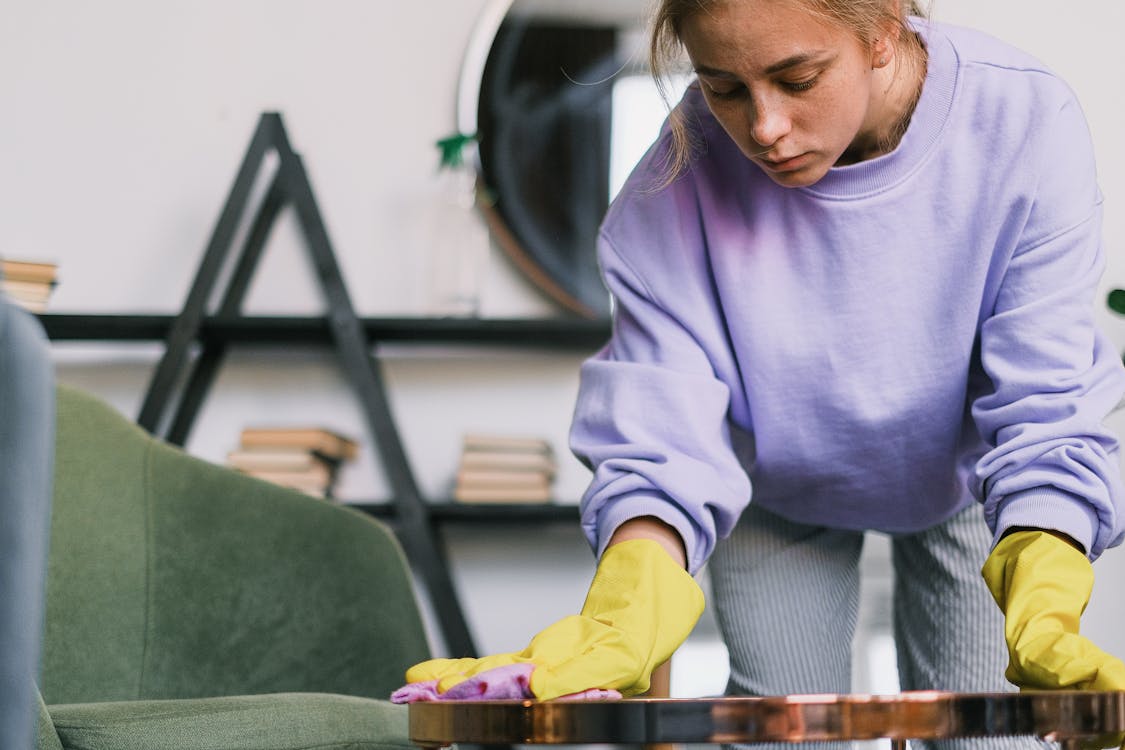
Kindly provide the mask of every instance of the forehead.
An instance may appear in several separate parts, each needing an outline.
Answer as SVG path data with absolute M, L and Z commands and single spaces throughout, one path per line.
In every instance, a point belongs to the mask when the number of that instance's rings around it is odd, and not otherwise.
M 831 23 L 811 10 L 800 0 L 719 0 L 684 18 L 680 26 L 681 40 L 694 65 L 727 69 L 736 61 L 742 66 L 768 67 L 773 62 L 813 50 L 836 51 L 860 48 L 860 44 L 851 31 L 838 24 Z

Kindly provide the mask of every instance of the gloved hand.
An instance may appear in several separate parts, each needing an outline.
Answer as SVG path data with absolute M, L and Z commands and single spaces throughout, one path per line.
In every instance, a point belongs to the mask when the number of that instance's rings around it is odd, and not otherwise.
M 1045 531 L 1028 530 L 1012 532 L 997 544 L 982 569 L 982 574 L 993 597 L 1005 615 L 1005 635 L 1011 660 L 1004 676 L 1020 688 L 1053 689 L 1125 690 L 1125 663 L 1101 650 L 1079 633 L 1079 619 L 1087 604 L 1093 585 L 1093 569 L 1085 555 L 1065 540 Z
M 534 665 L 529 684 L 532 695 L 544 701 L 593 689 L 618 690 L 624 695 L 641 694 L 648 689 L 652 670 L 670 657 L 676 648 L 687 638 L 704 609 L 704 595 L 694 580 L 658 543 L 647 539 L 633 539 L 610 546 L 602 557 L 580 614 L 567 617 L 541 631 L 523 651 L 470 659 L 434 659 L 411 667 L 406 674 L 407 683 L 421 683 L 436 680 L 439 695 L 464 681 L 496 667 L 524 663 Z

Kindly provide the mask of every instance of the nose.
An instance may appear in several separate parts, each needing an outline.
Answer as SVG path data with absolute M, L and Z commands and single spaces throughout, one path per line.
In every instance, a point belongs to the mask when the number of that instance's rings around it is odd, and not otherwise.
M 791 121 L 782 103 L 767 93 L 753 96 L 749 98 L 749 110 L 750 134 L 755 143 L 766 149 L 771 147 L 791 131 Z

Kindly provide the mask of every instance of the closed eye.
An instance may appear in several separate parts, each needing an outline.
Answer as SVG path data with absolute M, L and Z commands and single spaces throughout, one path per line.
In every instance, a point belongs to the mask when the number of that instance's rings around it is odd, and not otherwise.
M 739 98 L 747 92 L 744 85 L 739 84 L 726 86 L 722 85 L 713 86 L 708 83 L 707 90 L 712 97 L 718 100 L 730 100 Z M 793 93 L 801 93 L 811 89 L 818 83 L 819 75 L 798 81 L 781 81 L 777 84 L 782 88 Z
M 711 96 L 717 99 L 724 100 L 734 99 L 740 97 L 745 91 L 745 86 L 738 84 L 725 88 L 717 88 L 707 85 L 707 89 Z
M 819 76 L 812 76 L 814 77 L 799 81 L 783 81 L 781 85 L 788 90 L 795 92 L 802 92 L 813 88 L 817 82 Z

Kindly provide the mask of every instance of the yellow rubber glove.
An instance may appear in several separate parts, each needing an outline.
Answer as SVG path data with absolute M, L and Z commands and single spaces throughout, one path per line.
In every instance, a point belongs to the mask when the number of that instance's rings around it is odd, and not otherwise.
M 530 691 L 542 701 L 592 688 L 616 689 L 624 695 L 635 695 L 648 691 L 652 669 L 667 660 L 693 629 L 704 608 L 704 595 L 692 577 L 656 542 L 646 539 L 635 539 L 614 544 L 603 554 L 580 614 L 564 618 L 537 634 L 523 651 L 471 659 L 434 659 L 411 667 L 405 674 L 408 683 L 438 680 L 438 691 L 443 692 L 463 681 L 489 669 L 515 663 L 535 664 L 530 680 Z
M 1005 615 L 1005 635 L 1011 660 L 1005 674 L 1008 680 L 1021 688 L 1052 689 L 1125 690 L 1125 663 L 1098 648 L 1079 633 L 1079 620 L 1088 602 L 1094 579 L 1092 566 L 1085 555 L 1065 540 L 1045 531 L 1030 530 L 1012 532 L 997 544 L 982 569 L 982 574 L 993 597 Z

